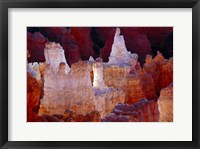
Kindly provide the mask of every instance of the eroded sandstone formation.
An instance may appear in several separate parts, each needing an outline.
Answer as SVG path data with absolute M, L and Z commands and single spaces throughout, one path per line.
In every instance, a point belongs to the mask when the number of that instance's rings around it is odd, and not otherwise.
M 81 61 L 79 55 L 79 49 L 74 42 L 74 38 L 71 34 L 71 31 L 67 29 L 60 30 L 63 36 L 55 37 L 67 48 L 64 50 L 61 45 L 54 42 L 47 42 L 44 49 L 45 63 L 28 63 L 27 67 L 28 77 L 27 75 L 28 82 L 27 86 L 28 90 L 28 121 L 57 121 L 61 122 L 86 121 L 98 121 L 113 122 L 115 121 L 124 122 L 128 121 L 137 122 L 173 121 L 173 85 L 171 84 L 173 81 L 173 58 L 165 59 L 162 54 L 158 51 L 156 56 L 153 59 L 151 55 L 146 55 L 146 61 L 142 68 L 138 60 L 138 55 L 127 51 L 123 35 L 120 35 L 120 29 L 116 28 L 108 63 L 103 63 L 101 58 L 97 58 L 95 61 L 91 52 L 86 53 L 85 57 L 88 61 Z M 66 53 L 70 51 L 77 58 L 74 62 L 66 60 Z M 27 34 L 30 39 L 28 47 L 32 48 L 32 34 Z M 32 57 L 28 50 L 28 58 Z M 80 39 L 80 43 L 85 40 Z M 72 64 L 68 65 L 68 61 Z M 67 54 L 70 58 L 69 52 Z M 88 35 L 88 29 L 86 32 Z
M 103 77 L 103 66 L 102 61 L 99 57 L 98 60 L 97 58 L 93 64 L 93 76 L 94 74 L 93 86 L 94 88 L 99 90 L 103 90 L 108 88 L 105 83 Z
M 111 112 L 114 107 L 119 103 L 124 101 L 124 94 L 122 90 L 113 88 L 110 88 L 105 85 L 103 78 L 103 67 L 101 59 L 97 59 L 93 64 L 94 80 L 93 87 L 91 82 L 90 71 L 91 67 L 89 61 L 80 61 L 76 63 L 72 64 L 71 69 L 67 64 L 64 55 L 62 47 L 58 44 L 52 43 L 47 43 L 45 50 L 46 65 L 44 73 L 44 96 L 41 102 L 40 106 L 39 115 L 48 114 L 52 115 L 53 114 L 63 114 L 66 109 L 72 109 L 75 113 L 80 114 L 86 115 L 86 113 L 91 112 L 96 110 L 100 112 L 101 117 L 105 116 L 107 113 Z
M 39 68 L 39 64 L 37 63 L 31 63 L 27 65 L 27 121 L 33 121 L 37 116 L 38 111 L 39 107 L 40 101 L 42 90 L 42 82 Z
M 161 89 L 168 86 L 169 84 L 173 82 L 173 60 L 171 57 L 169 60 L 164 58 L 162 54 L 158 51 L 157 50 L 157 54 L 152 60 L 152 56 L 151 55 L 147 55 L 146 58 L 146 62 L 143 67 L 144 71 L 152 75 L 153 79 L 154 79 L 155 87 L 157 92 L 160 92 Z
M 113 65 L 118 65 L 118 66 L 122 65 L 126 65 L 135 66 L 137 61 L 138 56 L 135 53 L 131 54 L 131 53 L 127 51 L 125 43 L 124 38 L 121 34 L 120 36 L 120 28 L 116 28 L 116 32 L 114 37 L 114 41 L 112 47 L 112 48 L 109 59 L 108 64 Z
M 58 72 L 59 68 L 59 64 L 61 63 L 65 63 L 66 65 L 66 71 L 69 72 L 70 70 L 70 69 L 66 61 L 63 48 L 59 45 L 61 44 L 57 44 L 54 42 L 50 42 L 46 44 L 45 45 L 44 53 L 46 61 L 45 62 L 46 64 L 50 64 L 50 66 L 53 71 L 53 75 L 54 75 Z
M 173 84 L 171 84 L 167 87 L 162 89 L 160 93 L 160 96 L 157 102 L 158 102 L 158 107 L 160 115 L 159 117 L 159 121 L 162 122 L 172 122 L 173 120 Z
M 156 99 L 156 94 L 154 81 L 152 76 L 141 68 L 139 63 L 137 61 L 137 54 L 132 54 L 126 50 L 126 46 L 122 35 L 118 35 L 120 34 L 120 29 L 118 28 L 117 27 L 116 32 L 114 39 L 114 42 L 112 48 L 111 55 L 109 58 L 109 62 L 104 64 L 103 73 L 104 71 L 104 79 L 107 86 L 122 89 L 125 93 L 125 103 L 132 104 L 136 103 L 138 101 L 143 98 L 152 99 Z

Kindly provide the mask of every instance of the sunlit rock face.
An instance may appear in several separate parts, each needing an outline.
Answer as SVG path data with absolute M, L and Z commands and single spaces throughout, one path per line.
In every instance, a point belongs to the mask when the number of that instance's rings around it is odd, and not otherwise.
M 150 101 L 146 99 L 142 99 L 133 105 L 125 104 L 119 104 L 114 108 L 112 112 L 107 115 L 106 117 L 102 119 L 102 121 L 107 122 L 155 122 L 159 121 L 159 113 L 158 109 L 157 102 L 153 100 L 151 101 Z
M 159 114 L 160 112 L 159 121 L 162 122 L 172 122 L 173 120 L 173 84 L 171 84 L 167 87 L 162 89 L 160 93 L 160 96 L 157 102 L 158 104 Z
M 91 71 L 91 63 L 88 61 L 80 61 L 76 63 L 72 64 L 71 69 L 67 64 L 65 58 L 63 55 L 63 51 L 60 45 L 54 43 L 50 43 L 46 45 L 45 53 L 46 63 L 44 73 L 44 96 L 41 102 L 40 106 L 39 115 L 48 114 L 52 115 L 53 114 L 63 114 L 67 108 L 73 110 L 76 114 L 80 114 L 85 115 L 89 112 L 95 111 L 96 110 L 100 113 L 100 117 L 104 117 L 107 113 L 111 112 L 114 107 L 119 103 L 123 103 L 125 95 L 123 91 L 119 89 L 112 88 L 108 88 L 105 84 L 103 78 L 103 69 L 102 60 L 98 59 L 92 63 L 93 67 L 94 77 L 93 86 L 90 75 Z M 55 56 L 57 60 L 54 61 Z
M 89 60 L 90 62 L 94 62 L 94 58 L 91 56 L 90 55 Z
M 49 42 L 45 44 L 44 55 L 45 55 L 46 63 L 46 64 L 50 64 L 51 70 L 52 68 L 53 72 L 54 76 L 58 71 L 60 62 L 61 63 L 65 63 L 66 65 L 66 71 L 69 72 L 70 70 L 70 69 L 67 63 L 66 62 L 66 61 L 63 48 L 60 45 L 60 44 L 53 42 Z
M 137 54 L 132 54 L 128 52 L 125 45 L 124 38 L 120 33 L 120 29 L 118 28 L 117 27 L 116 32 L 114 37 L 114 41 L 112 46 L 112 50 L 110 54 L 109 61 L 108 63 L 104 63 L 103 73 L 104 77 L 105 84 L 110 87 L 114 87 L 123 90 L 125 94 L 125 103 L 127 103 L 132 104 L 138 101 L 142 98 L 147 98 L 143 89 L 143 81 L 138 74 L 135 69 L 135 67 L 137 63 Z M 136 72 L 134 74 L 130 74 L 131 69 L 132 70 Z
M 27 66 L 27 71 L 31 76 L 32 78 L 33 76 L 34 80 L 35 78 L 40 87 L 41 92 L 40 93 L 40 98 L 44 97 L 43 96 L 44 79 L 44 75 L 45 63 L 41 62 L 39 63 L 36 62 L 32 63 L 28 63 Z
M 129 74 L 131 69 L 131 67 L 127 65 L 128 66 L 120 66 L 114 65 L 104 64 L 103 72 L 105 84 L 110 87 L 115 87 L 113 88 L 121 89 L 125 94 L 125 103 L 127 103 L 132 104 L 145 97 L 145 95 L 142 89 L 142 84 L 140 79 L 137 75 L 133 75 Z
M 95 106 L 94 105 L 94 95 L 90 78 L 90 68 L 88 63 L 84 62 L 79 62 L 72 65 L 70 72 L 67 73 L 66 68 L 66 64 L 64 63 L 60 63 L 59 65 L 59 69 L 55 77 L 53 74 L 53 71 L 50 66 L 51 65 L 46 65 L 45 73 L 44 78 L 45 81 L 44 86 L 44 97 L 41 101 L 41 107 L 40 114 L 63 114 L 66 109 L 71 109 L 77 113 L 78 114 L 85 114 L 88 112 L 94 111 Z
M 108 88 L 105 84 L 103 78 L 103 66 L 102 61 L 99 57 L 98 60 L 97 58 L 93 64 L 93 72 L 94 76 L 93 87 L 97 89 L 102 90 Z
M 109 59 L 108 64 L 117 65 L 127 65 L 134 66 L 136 64 L 138 56 L 136 55 L 138 54 L 131 54 L 131 53 L 127 51 L 125 44 L 124 38 L 121 34 L 120 36 L 120 28 L 116 28 L 116 32 L 114 37 L 114 41 L 112 47 L 112 48 Z
M 123 90 L 125 94 L 125 103 L 132 104 L 136 103 L 138 101 L 143 98 L 152 99 L 156 99 L 156 93 L 155 86 L 153 78 L 150 73 L 145 72 L 142 68 L 138 69 L 137 70 L 134 66 L 133 68 L 127 65 L 128 66 L 120 66 L 114 65 L 104 64 L 104 67 L 103 72 L 105 84 L 110 87 L 114 87 Z
M 88 62 L 84 61 L 80 61 L 80 62 L 72 64 L 71 70 L 68 75 L 67 82 L 66 95 L 69 101 L 70 101 L 69 105 L 69 109 L 71 109 L 77 113 L 78 114 L 84 114 L 84 115 L 88 112 L 94 111 L 95 109 L 95 107 L 94 102 L 95 98 L 92 86 L 90 75 L 90 66 Z
M 28 63 L 27 66 L 27 72 L 31 74 L 32 76 L 33 77 L 37 79 L 39 82 L 41 79 L 40 68 L 39 63 L 35 62 L 33 63 Z

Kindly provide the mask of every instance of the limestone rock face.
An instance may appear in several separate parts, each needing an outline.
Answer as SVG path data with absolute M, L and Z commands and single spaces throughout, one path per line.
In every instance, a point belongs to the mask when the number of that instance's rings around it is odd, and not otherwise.
M 114 87 L 123 90 L 125 94 L 125 103 L 132 104 L 136 103 L 138 101 L 143 98 L 152 99 L 156 99 L 156 93 L 155 86 L 153 78 L 150 73 L 145 72 L 142 68 L 136 69 L 136 67 L 141 67 L 139 66 L 132 67 L 128 66 L 120 66 L 114 65 L 104 64 L 103 72 L 105 84 L 110 87 Z
M 47 65 L 45 72 L 44 79 L 45 80 L 44 87 L 44 97 L 42 100 L 41 105 L 41 109 L 40 113 L 43 114 L 63 114 L 66 109 L 71 109 L 77 113 L 78 114 L 85 114 L 94 110 L 94 96 L 91 82 L 90 77 L 90 68 L 88 63 L 82 62 L 78 62 L 80 63 L 75 63 L 73 64 L 69 73 L 66 72 L 66 67 L 65 63 L 61 63 L 59 69 L 55 77 L 52 73 L 51 67 Z
M 67 80 L 68 84 L 67 82 L 66 94 L 69 101 L 70 100 L 69 110 L 70 108 L 78 114 L 84 114 L 84 115 L 88 112 L 94 111 L 95 109 L 95 107 L 94 102 L 95 98 L 92 86 L 90 75 L 90 68 L 89 63 L 85 62 L 77 62 L 79 63 L 74 63 L 71 68 L 71 70 L 68 76 Z
M 126 85 L 127 80 L 126 82 L 128 76 L 131 69 L 131 67 L 127 65 L 127 66 L 110 65 L 108 63 L 104 63 L 103 73 L 104 79 L 105 82 L 107 86 L 112 87 L 124 89 Z
M 121 34 L 120 36 L 120 29 L 118 28 L 117 27 L 116 32 L 114 37 L 114 41 L 112 47 L 112 48 L 109 59 L 108 64 L 119 65 L 123 65 L 127 64 L 131 66 L 132 66 L 136 65 L 137 59 L 138 58 L 137 54 L 131 54 L 131 53 L 127 51 L 125 44 L 124 38 Z
M 155 85 L 152 75 L 148 73 L 142 69 L 140 69 L 136 71 L 137 76 L 139 77 L 142 85 L 142 89 L 144 93 L 146 98 L 149 100 L 157 99 L 156 91 L 155 89 Z
M 94 58 L 91 56 L 90 55 L 89 60 L 90 62 L 94 62 Z
M 66 109 L 70 109 L 79 115 L 80 114 L 85 115 L 89 112 L 95 111 L 97 109 L 101 117 L 105 116 L 107 113 L 111 112 L 114 107 L 119 103 L 124 101 L 124 93 L 119 89 L 110 88 L 105 85 L 103 78 L 103 67 L 101 59 L 97 59 L 93 64 L 94 80 L 93 87 L 90 75 L 91 71 L 91 66 L 90 62 L 86 61 L 80 61 L 76 63 L 72 64 L 71 68 L 69 68 L 63 55 L 63 49 L 58 44 L 50 43 L 46 45 L 45 53 L 46 63 L 44 73 L 44 96 L 41 102 L 40 106 L 39 115 L 48 114 L 52 115 L 53 114 L 63 114 Z M 56 60 L 53 59 L 56 58 Z
M 157 92 L 160 92 L 161 89 L 168 86 L 169 84 L 173 82 L 173 60 L 172 58 L 168 60 L 167 58 L 166 60 L 158 50 L 156 57 L 152 59 L 152 57 L 151 55 L 147 55 L 146 58 L 146 62 L 143 67 L 144 71 L 152 75 L 152 76 L 154 80 L 155 88 Z
M 94 73 L 93 87 L 97 89 L 102 90 L 108 88 L 105 84 L 103 78 L 103 66 L 102 61 L 99 57 L 98 60 L 97 58 L 93 64 L 93 75 Z
M 99 111 L 101 116 L 101 118 L 102 118 L 112 111 L 115 106 L 119 103 L 124 103 L 125 95 L 123 91 L 119 89 L 113 88 L 106 88 L 103 90 L 98 90 L 94 89 L 95 95 L 95 110 Z
M 104 74 L 104 79 L 105 83 L 107 86 L 117 88 L 123 90 L 125 94 L 125 103 L 133 104 L 134 103 L 138 101 L 142 98 L 144 98 L 146 97 L 144 92 L 143 89 L 143 85 L 141 80 L 137 74 L 129 74 L 131 69 L 131 67 L 129 66 L 120 66 L 114 65 L 104 64 L 104 70 L 103 68 Z
M 113 111 L 104 118 L 103 117 L 102 121 L 107 122 L 116 122 L 114 121 L 125 122 L 123 121 L 128 122 L 155 122 L 159 121 L 159 113 L 157 103 L 155 100 L 150 101 L 146 99 L 141 99 L 141 100 L 134 104 L 135 105 L 122 104 L 118 104 L 113 110 Z
M 127 76 L 125 90 L 126 98 L 125 103 L 129 104 L 133 104 L 140 100 L 140 99 L 145 98 L 146 98 L 145 93 L 143 89 L 143 83 L 142 81 L 137 74 L 129 74 L 129 76 Z
M 161 67 L 160 72 L 160 88 L 162 88 L 166 87 L 171 83 L 173 82 L 173 60 L 171 57 L 170 59 L 165 61 Z
M 27 71 L 32 77 L 36 78 L 37 81 L 40 81 L 41 79 L 40 68 L 39 70 L 40 64 L 36 62 L 32 63 L 28 63 L 27 66 Z
M 131 54 L 131 53 L 127 51 L 125 44 L 124 39 L 122 35 L 120 35 L 120 29 L 118 28 L 117 27 L 116 32 L 114 38 L 114 42 L 112 46 L 112 50 L 109 58 L 109 62 L 104 64 L 103 72 L 105 84 L 110 87 L 114 87 L 123 90 L 125 94 L 125 103 L 133 104 L 134 103 L 138 101 L 142 98 L 146 98 L 145 91 L 149 92 L 149 88 L 145 88 L 153 82 L 152 78 L 151 77 L 151 82 L 146 82 L 146 85 L 144 85 L 144 81 L 145 81 L 147 77 L 146 78 L 147 75 L 142 74 L 142 72 L 140 76 L 136 71 L 137 59 L 137 54 Z M 156 95 L 151 95 L 151 91 L 150 94 L 146 94 L 149 96 L 147 97 L 154 96 Z M 135 73 L 131 74 L 130 75 L 132 69 Z M 155 92 L 152 93 L 155 94 Z
M 173 84 L 171 84 L 167 87 L 162 89 L 160 93 L 160 96 L 157 102 L 158 103 L 158 107 L 160 115 L 159 117 L 159 121 L 164 122 L 172 122 L 173 120 Z
M 53 73 L 54 75 L 58 72 L 59 66 L 60 63 L 62 62 L 66 64 L 66 70 L 68 73 L 70 69 L 66 61 L 63 48 L 59 45 L 61 44 L 57 44 L 54 42 L 49 42 L 45 44 L 44 55 L 45 55 L 46 63 L 46 64 L 50 64 L 51 69 L 53 69 Z

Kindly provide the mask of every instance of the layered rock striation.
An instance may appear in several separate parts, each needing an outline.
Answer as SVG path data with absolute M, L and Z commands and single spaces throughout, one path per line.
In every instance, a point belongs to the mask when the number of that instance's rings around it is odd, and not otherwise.
M 97 59 L 93 64 L 93 68 L 94 76 L 93 87 L 90 74 L 91 67 L 89 61 L 80 61 L 76 63 L 72 64 L 71 68 L 67 65 L 64 55 L 62 47 L 60 45 L 53 43 L 48 43 L 46 46 L 45 51 L 46 65 L 44 73 L 44 96 L 41 102 L 40 106 L 39 115 L 48 114 L 63 114 L 66 109 L 72 109 L 76 114 L 80 114 L 85 115 L 89 112 L 95 111 L 95 110 L 99 111 L 101 117 L 105 116 L 107 113 L 111 112 L 114 107 L 119 103 L 124 101 L 124 94 L 122 90 L 113 88 L 110 88 L 105 85 L 103 78 L 103 70 L 102 59 Z
M 166 87 L 171 83 L 173 82 L 173 60 L 171 57 L 169 60 L 164 58 L 162 54 L 158 51 L 157 50 L 157 54 L 153 59 L 151 55 L 147 55 L 146 58 L 146 62 L 143 67 L 144 71 L 150 74 L 153 78 L 155 86 L 156 91 L 159 93 L 161 89 Z
M 167 87 L 162 89 L 160 93 L 160 96 L 157 102 L 158 102 L 158 107 L 160 115 L 159 117 L 159 121 L 162 122 L 172 122 L 173 120 L 173 84 L 171 84 Z
M 127 51 L 124 38 L 120 33 L 120 29 L 118 27 L 115 33 L 111 51 L 108 63 L 103 63 L 101 58 L 94 59 L 90 51 L 84 56 L 90 61 L 81 61 L 78 57 L 77 61 L 69 66 L 65 58 L 66 50 L 63 49 L 60 44 L 53 42 L 47 42 L 44 49 L 45 63 L 30 63 L 27 65 L 28 77 L 28 121 L 99 121 L 101 120 L 106 122 L 121 121 L 145 122 L 164 121 L 173 121 L 173 85 L 171 84 L 173 81 L 173 59 L 165 59 L 162 54 L 158 51 L 156 56 L 153 59 L 151 55 L 146 55 L 146 62 L 142 68 L 140 65 L 137 54 L 131 53 Z M 62 40 L 61 36 L 56 40 Z M 62 33 L 67 31 L 65 29 Z M 38 112 L 39 117 L 36 116 Z M 157 99 L 160 94 L 159 100 Z M 31 83 L 33 84 L 31 89 Z

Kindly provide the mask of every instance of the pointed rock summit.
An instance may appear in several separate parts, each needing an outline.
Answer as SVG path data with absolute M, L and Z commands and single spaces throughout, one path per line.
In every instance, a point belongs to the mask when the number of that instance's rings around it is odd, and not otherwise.
M 45 44 L 44 55 L 45 55 L 46 63 L 46 64 L 50 64 L 51 69 L 53 70 L 53 74 L 55 74 L 59 71 L 59 67 L 60 63 L 65 63 L 66 67 L 66 71 L 69 72 L 70 70 L 70 68 L 66 61 L 63 48 L 61 46 L 59 43 L 51 42 L 49 42 Z
M 134 53 L 132 55 L 131 52 L 128 52 L 126 47 L 125 42 L 123 35 L 120 35 L 120 28 L 116 28 L 116 32 L 114 37 L 114 41 L 112 47 L 112 48 L 109 59 L 108 64 L 115 65 L 126 65 L 135 66 L 138 58 L 138 55 Z
M 94 58 L 91 56 L 90 55 L 89 60 L 90 62 L 94 62 Z

